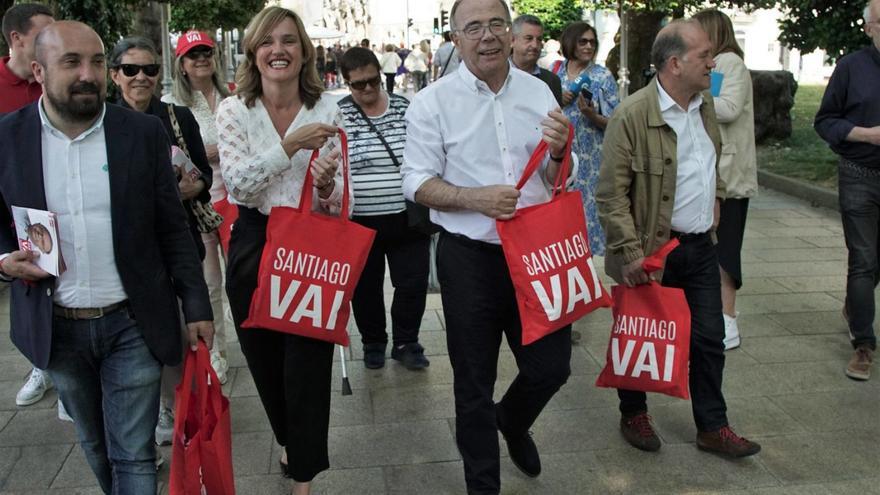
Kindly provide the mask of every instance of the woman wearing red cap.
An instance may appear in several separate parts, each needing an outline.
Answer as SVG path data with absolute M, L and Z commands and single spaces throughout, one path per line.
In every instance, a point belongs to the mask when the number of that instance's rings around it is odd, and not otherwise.
M 204 32 L 189 31 L 179 37 L 175 54 L 176 58 L 173 68 L 174 83 L 172 93 L 163 96 L 162 101 L 189 108 L 196 119 L 211 169 L 213 181 L 210 190 L 211 202 L 215 203 L 226 198 L 227 193 L 220 173 L 217 130 L 215 123 L 215 113 L 219 104 L 229 93 L 219 73 L 214 40 Z M 207 282 L 214 316 L 215 342 L 211 352 L 211 363 L 221 383 L 225 384 L 227 380 L 225 313 L 222 295 L 223 283 L 218 231 L 202 234 L 206 252 L 203 264 L 204 275 Z

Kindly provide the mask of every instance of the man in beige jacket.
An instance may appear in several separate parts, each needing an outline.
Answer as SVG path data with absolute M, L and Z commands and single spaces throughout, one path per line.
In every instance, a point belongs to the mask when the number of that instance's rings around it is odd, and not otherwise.
M 613 114 L 606 131 L 597 197 L 600 220 L 607 236 L 606 272 L 619 283 L 632 286 L 649 282 L 653 278 L 641 266 L 644 258 L 673 236 L 682 244 L 668 256 L 662 278 L 662 285 L 683 288 L 692 314 L 690 369 L 690 390 L 699 448 L 734 457 L 750 456 L 760 451 L 759 445 L 735 434 L 729 427 L 721 385 L 724 363 L 723 326 L 718 263 L 713 236 L 724 188 L 717 175 L 720 140 L 712 98 L 705 91 L 710 85 L 709 73 L 714 66 L 711 43 L 699 24 L 692 21 L 675 21 L 661 30 L 652 47 L 652 61 L 658 70 L 657 77 L 622 103 Z M 629 443 L 642 450 L 655 451 L 662 446 L 651 424 L 644 392 L 620 389 L 621 432 Z

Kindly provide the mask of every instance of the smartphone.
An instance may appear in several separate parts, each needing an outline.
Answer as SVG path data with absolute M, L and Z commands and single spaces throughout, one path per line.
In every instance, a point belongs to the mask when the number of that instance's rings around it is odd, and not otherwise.
M 586 101 L 588 102 L 592 101 L 593 95 L 586 86 L 582 86 L 580 91 Z

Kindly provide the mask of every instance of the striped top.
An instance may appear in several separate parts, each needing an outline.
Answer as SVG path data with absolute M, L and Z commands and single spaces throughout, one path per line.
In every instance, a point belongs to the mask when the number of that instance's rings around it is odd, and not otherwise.
M 359 111 L 351 97 L 342 98 L 338 103 L 348 137 L 349 154 L 354 200 L 353 215 L 371 216 L 393 214 L 405 211 L 406 207 L 401 185 L 402 181 L 399 167 L 402 163 L 406 137 L 406 127 L 405 114 L 410 101 L 401 96 L 391 93 L 387 110 L 381 116 L 369 117 L 373 125 L 384 137 L 396 156 L 398 165 L 396 165 L 382 142 Z

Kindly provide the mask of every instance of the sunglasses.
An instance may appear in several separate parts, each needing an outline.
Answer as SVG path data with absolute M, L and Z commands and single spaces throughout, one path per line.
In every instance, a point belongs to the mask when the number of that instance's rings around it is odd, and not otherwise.
M 594 46 L 594 47 L 598 45 L 598 40 L 594 39 L 580 38 L 577 42 L 578 46 L 585 46 L 590 45 Z
M 158 75 L 160 70 L 160 64 L 149 64 L 145 65 L 133 64 L 120 64 L 113 68 L 120 71 L 127 77 L 133 77 L 137 76 L 139 72 L 143 71 L 144 74 L 149 77 L 154 77 Z
M 208 59 L 212 58 L 214 54 L 214 48 L 208 48 L 210 49 L 192 50 L 188 52 L 183 56 L 191 60 Z
M 375 77 L 370 79 L 365 80 L 353 81 L 349 81 L 348 84 L 352 89 L 359 90 L 364 90 L 368 84 L 374 87 L 379 87 L 382 81 L 380 74 Z

